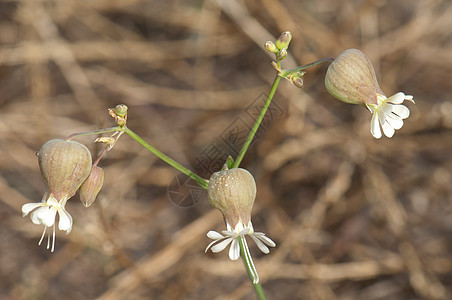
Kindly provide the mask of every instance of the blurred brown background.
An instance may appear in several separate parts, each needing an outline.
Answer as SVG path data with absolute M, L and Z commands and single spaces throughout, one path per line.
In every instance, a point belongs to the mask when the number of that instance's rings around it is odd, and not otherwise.
M 293 35 L 289 57 L 282 63 L 287 69 L 354 48 L 363 50 L 373 62 L 383 91 L 389 96 L 399 91 L 414 95 L 417 105 L 407 104 L 412 114 L 392 139 L 374 140 L 369 131 L 371 114 L 363 108 L 342 103 L 327 94 L 323 82 L 327 64 L 308 69 L 302 90 L 282 80 L 269 116 L 242 164 L 254 174 L 259 188 L 253 216 L 254 228 L 269 235 L 278 245 L 264 256 L 249 242 L 268 299 L 450 299 L 452 292 L 452 156 L 452 105 L 450 101 L 452 62 L 452 4 L 448 0 L 352 1 L 193 0 L 189 1 L 104 0 L 82 1 L 1 0 L 0 11 L 0 299 L 256 299 L 241 261 L 230 262 L 226 250 L 218 254 L 204 253 L 207 231 L 225 229 L 220 213 L 211 208 L 204 195 L 125 134 L 100 163 L 105 172 L 105 184 L 96 202 L 86 210 L 75 196 L 66 207 L 74 219 L 74 228 L 68 236 L 58 231 L 54 254 L 37 244 L 43 228 L 20 216 L 23 203 L 40 201 L 44 190 L 35 154 L 46 140 L 115 125 L 106 110 L 120 103 L 129 105 L 129 127 L 162 151 L 206 177 L 220 165 L 225 154 L 235 154 L 240 133 L 252 124 L 255 112 L 266 96 L 276 73 L 270 64 L 272 59 L 263 49 L 263 44 L 289 29 Z M 103 149 L 90 137 L 77 138 L 91 149 L 94 156 Z

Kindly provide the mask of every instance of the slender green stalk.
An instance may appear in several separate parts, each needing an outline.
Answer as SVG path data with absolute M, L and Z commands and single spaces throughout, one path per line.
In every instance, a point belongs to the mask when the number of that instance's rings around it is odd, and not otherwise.
M 270 92 L 262 109 L 247 138 L 234 163 L 234 168 L 240 167 L 239 166 L 241 162 L 259 127 L 271 102 L 276 91 L 281 78 L 280 76 L 276 76 L 276 77 L 271 88 Z
M 303 70 L 317 65 L 325 62 L 330 61 L 330 62 L 334 61 L 334 58 L 330 57 L 327 57 L 305 65 L 290 69 L 285 70 L 281 70 L 279 76 L 284 77 L 288 74 L 295 73 Z
M 172 159 L 155 148 L 153 147 L 140 137 L 128 128 L 125 128 L 124 132 L 158 157 L 176 169 L 185 174 L 194 180 L 203 188 L 207 190 L 208 181 L 199 176 L 183 166 Z
M 121 131 L 123 130 L 121 126 L 117 126 L 113 127 L 102 129 L 84 132 L 76 133 L 74 133 L 68 136 L 66 140 L 71 140 L 75 137 L 80 136 L 84 136 L 98 134 L 104 133 L 117 131 Z
M 266 300 L 266 297 L 262 286 L 259 280 L 259 277 L 256 269 L 252 260 L 251 254 L 249 253 L 249 249 L 246 243 L 245 237 L 239 237 L 238 239 L 239 243 L 241 256 L 243 261 L 249 277 L 253 284 L 253 287 L 257 296 L 259 300 Z
M 263 107 L 246 140 L 235 161 L 234 166 L 236 169 L 240 164 L 260 125 L 271 102 L 276 91 L 281 78 L 287 76 L 291 74 L 296 73 L 308 68 L 322 63 L 328 61 L 334 61 L 334 58 L 328 57 L 311 63 L 291 69 L 285 70 L 281 70 L 280 60 L 276 60 L 276 67 L 279 72 L 274 81 L 269 94 Z

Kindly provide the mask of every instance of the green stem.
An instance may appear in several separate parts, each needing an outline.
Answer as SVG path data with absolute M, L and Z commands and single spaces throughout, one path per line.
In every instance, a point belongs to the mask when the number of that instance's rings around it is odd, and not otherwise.
M 172 159 L 155 148 L 153 147 L 140 137 L 128 128 L 125 128 L 124 132 L 158 157 L 174 168 L 185 174 L 194 180 L 203 188 L 207 190 L 208 181 L 199 176 L 183 166 Z
M 259 127 L 271 102 L 276 91 L 281 78 L 280 76 L 276 76 L 276 77 L 271 88 L 270 92 L 262 109 L 247 138 L 234 163 L 234 168 L 238 168 L 241 162 Z M 279 66 L 279 60 L 277 63 L 278 63 Z
M 245 237 L 240 236 L 238 238 L 240 249 L 241 256 L 243 261 L 249 277 L 252 282 L 256 294 L 259 300 L 266 300 L 266 297 L 262 286 L 259 280 L 258 274 L 256 269 L 252 260 L 251 254 L 249 253 L 249 249 L 246 242 Z
M 109 128 L 96 130 L 84 132 L 76 133 L 74 133 L 68 136 L 66 140 L 71 140 L 75 137 L 80 136 L 84 136 L 98 134 L 104 133 L 117 131 L 121 131 L 123 130 L 122 127 L 118 126 L 114 126 L 116 127 L 111 127 Z
M 290 69 L 286 70 L 281 70 L 279 76 L 284 77 L 288 74 L 293 73 L 295 73 L 303 70 L 317 65 L 325 62 L 330 61 L 330 62 L 334 61 L 334 58 L 330 57 L 327 57 L 311 63 L 305 65 Z

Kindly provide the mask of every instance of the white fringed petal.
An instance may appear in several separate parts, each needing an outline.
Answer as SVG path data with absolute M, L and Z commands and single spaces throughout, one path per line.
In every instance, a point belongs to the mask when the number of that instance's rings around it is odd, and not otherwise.
M 409 109 L 406 106 L 402 105 L 392 105 L 392 112 L 398 116 L 402 119 L 405 119 L 409 117 L 410 113 Z
M 376 112 L 374 112 L 372 116 L 371 122 L 371 126 L 370 129 L 371 133 L 374 137 L 378 139 L 382 137 L 382 134 L 380 128 L 378 117 Z
M 386 120 L 386 122 L 388 122 L 390 126 L 394 128 L 396 130 L 400 129 L 403 125 L 403 120 L 399 118 L 393 116 L 393 114 L 389 114 Z
M 378 105 L 367 105 L 368 109 L 373 113 L 372 117 L 370 129 L 373 136 L 378 139 L 381 138 L 383 130 L 384 135 L 390 138 L 394 135 L 395 131 L 403 127 L 403 120 L 409 117 L 410 113 L 409 109 L 401 103 L 406 100 L 414 102 L 413 100 L 413 96 L 400 92 L 388 98 L 383 95 L 378 95 Z
M 37 208 L 45 205 L 45 203 L 27 203 L 22 206 L 22 210 L 23 216 L 25 216 L 32 211 Z
M 237 260 L 240 256 L 240 249 L 238 239 L 236 238 L 237 239 L 233 239 L 232 242 L 231 246 L 229 250 L 229 258 L 232 260 Z
M 385 122 L 382 126 L 383 131 L 386 137 L 390 138 L 394 135 L 395 131 L 395 129 L 387 122 Z
M 254 235 L 250 235 L 250 236 L 255 243 L 261 251 L 262 252 L 265 254 L 268 254 L 270 251 L 266 245 L 260 240 L 255 236 Z
M 66 231 L 66 234 L 69 234 L 72 229 L 72 218 L 70 214 L 63 208 L 62 207 L 59 211 L 58 209 L 59 218 L 59 222 L 58 229 L 64 231 Z
M 231 238 L 226 238 L 226 239 L 211 247 L 211 251 L 215 253 L 221 252 L 223 250 L 234 240 Z
M 31 221 L 35 224 L 38 225 L 42 224 L 41 220 L 38 217 L 37 210 L 33 212 L 32 212 L 30 216 Z
M 57 211 L 58 210 L 53 207 L 49 206 L 43 206 L 45 207 L 38 208 L 36 212 L 37 216 L 37 217 L 41 222 L 44 225 L 48 227 L 50 227 L 54 225 L 55 223 L 55 219 Z
M 221 234 L 215 231 L 209 231 L 207 234 L 207 236 L 208 238 L 216 240 L 224 238 L 225 237 Z
M 394 95 L 388 98 L 387 98 L 386 102 L 392 103 L 395 104 L 402 104 L 405 99 L 405 94 L 403 92 L 399 92 Z
M 228 223 L 227 227 L 229 230 L 222 231 L 222 234 L 215 231 L 210 231 L 206 234 L 209 238 L 214 240 L 207 247 L 205 251 L 207 252 L 208 249 L 215 253 L 219 252 L 223 250 L 231 243 L 229 251 L 229 258 L 232 260 L 237 260 L 240 256 L 240 249 L 239 238 L 243 238 L 243 243 L 244 247 L 248 247 L 245 238 L 247 235 L 251 237 L 258 247 L 263 253 L 268 254 L 271 250 L 266 246 L 275 247 L 276 245 L 270 238 L 266 237 L 264 233 L 260 232 L 254 233 L 252 225 L 250 221 L 246 226 L 239 222 L 235 228 L 232 228 Z
M 276 247 L 276 243 L 268 237 L 264 235 L 266 234 L 259 232 L 257 232 L 253 235 L 267 245 L 271 247 Z

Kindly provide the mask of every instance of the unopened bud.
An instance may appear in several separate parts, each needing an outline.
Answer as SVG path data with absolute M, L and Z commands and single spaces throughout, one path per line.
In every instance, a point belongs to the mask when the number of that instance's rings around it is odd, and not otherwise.
M 256 184 L 253 176 L 247 170 L 239 168 L 232 168 L 234 169 L 220 171 L 213 174 L 209 180 L 208 189 L 208 196 L 210 204 L 221 211 L 227 223 L 234 228 L 240 220 L 244 224 L 249 224 L 251 217 L 251 212 L 256 195 Z
M 47 192 L 52 195 L 58 201 L 72 197 L 90 173 L 92 161 L 90 152 L 86 146 L 75 141 L 68 141 L 59 139 L 55 139 L 47 142 L 43 145 L 37 155 L 40 169 L 43 177 Z
M 285 32 L 284 31 L 276 41 L 275 44 L 277 48 L 281 50 L 283 49 L 287 49 L 292 38 L 292 34 L 288 31 Z
M 104 172 L 102 168 L 97 166 L 92 166 L 91 171 L 89 175 L 80 187 L 79 194 L 81 201 L 85 207 L 89 207 L 95 200 L 97 196 L 103 185 L 104 176 Z
M 302 77 L 293 77 L 291 80 L 291 81 L 296 87 L 301 88 L 302 88 L 303 84 L 303 80 Z
M 329 93 L 336 98 L 344 102 L 348 103 L 364 105 L 368 104 L 377 105 L 377 94 L 384 95 L 380 88 L 376 78 L 375 72 L 370 60 L 362 51 L 355 49 L 348 49 L 341 53 L 329 66 L 325 79 L 325 86 Z
M 265 49 L 270 52 L 275 53 L 278 51 L 278 50 L 274 43 L 270 41 L 267 41 L 265 44 Z
M 124 126 L 126 124 L 127 120 L 127 112 L 128 108 L 126 105 L 122 104 L 118 105 L 114 108 L 109 108 L 108 110 L 111 117 L 115 118 L 115 122 L 120 126 Z
M 287 50 L 285 49 L 281 49 L 283 50 L 280 50 L 277 56 L 279 60 L 280 60 L 284 59 L 287 55 Z
M 123 104 L 121 104 L 117 105 L 114 109 L 115 113 L 119 116 L 121 117 L 125 117 L 127 113 L 128 108 L 127 106 Z

